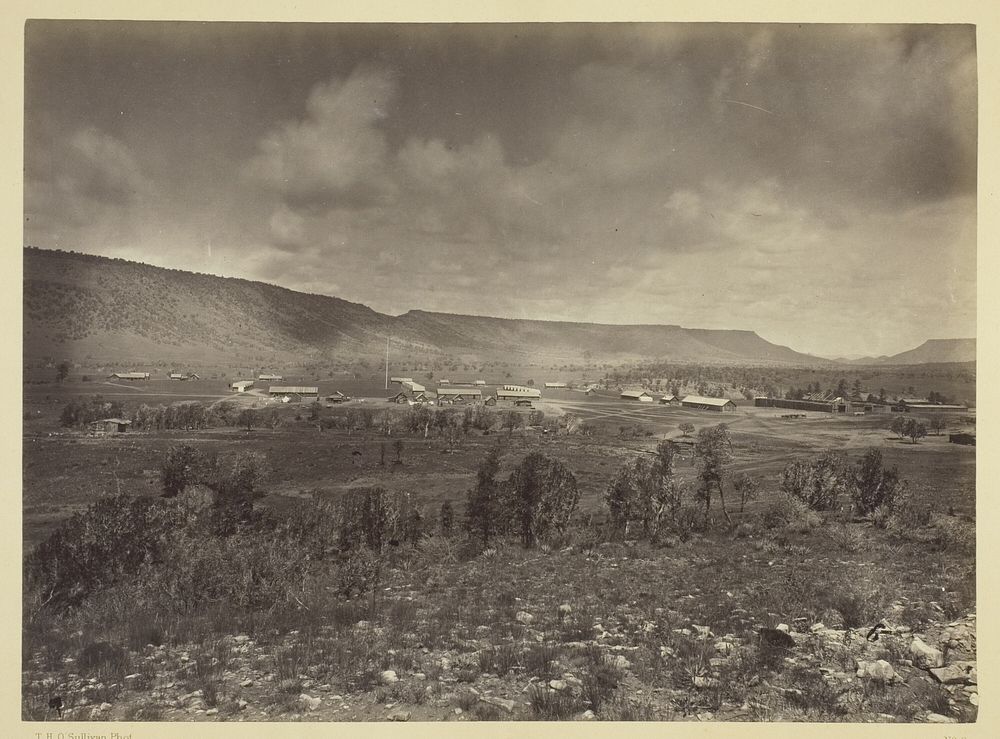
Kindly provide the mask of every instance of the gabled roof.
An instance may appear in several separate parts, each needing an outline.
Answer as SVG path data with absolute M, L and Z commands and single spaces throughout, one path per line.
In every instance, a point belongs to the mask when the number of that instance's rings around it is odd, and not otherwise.
M 623 390 L 621 393 L 621 397 L 634 398 L 638 398 L 642 396 L 649 396 L 648 392 L 644 390 Z
M 691 403 L 695 404 L 721 407 L 730 404 L 735 404 L 730 398 L 715 398 L 691 395 L 687 395 L 682 399 L 682 403 Z
M 234 381 L 230 383 L 230 387 L 248 387 L 254 385 L 255 380 L 237 380 L 239 381 Z
M 272 386 L 268 389 L 270 394 L 289 394 L 312 395 L 318 395 L 318 387 L 312 386 Z
M 115 418 L 106 418 L 108 419 L 103 419 L 92 421 L 90 425 L 99 424 L 110 423 L 114 423 L 122 425 L 131 425 L 131 421 L 127 419 Z
M 149 377 L 149 373 L 143 372 L 116 372 L 111 375 L 111 377 L 116 377 L 126 379 L 145 379 Z
M 438 396 L 447 397 L 463 396 L 474 397 L 481 397 L 482 391 L 478 389 L 466 388 L 438 388 L 437 393 Z

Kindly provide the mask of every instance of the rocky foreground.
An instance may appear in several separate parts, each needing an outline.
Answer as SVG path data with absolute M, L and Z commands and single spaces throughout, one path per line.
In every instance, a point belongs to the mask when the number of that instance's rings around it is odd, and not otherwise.
M 278 641 L 260 644 L 244 634 L 222 638 L 207 652 L 203 643 L 177 647 L 147 645 L 130 663 L 141 666 L 117 684 L 81 676 L 74 668 L 75 658 L 66 657 L 61 670 L 43 673 L 38 656 L 25 678 L 26 712 L 35 718 L 58 720 L 266 721 L 271 720 L 349 721 L 446 721 L 535 719 L 586 720 L 593 718 L 703 721 L 794 720 L 955 723 L 975 721 L 979 702 L 976 665 L 976 614 L 948 622 L 934 621 L 918 632 L 898 622 L 905 604 L 895 602 L 886 620 L 861 628 L 799 622 L 758 629 L 742 638 L 693 623 L 662 632 L 662 622 L 620 622 L 610 618 L 584 625 L 570 604 L 561 604 L 550 617 L 562 626 L 592 632 L 592 638 L 567 641 L 545 628 L 527 604 L 520 603 L 514 616 L 521 642 L 500 650 L 491 643 L 489 626 L 477 626 L 477 636 L 452 649 L 433 649 L 419 643 L 387 649 L 369 684 L 348 692 L 317 676 L 330 674 L 306 659 L 323 640 L 376 640 L 383 628 L 362 620 L 345 627 L 326 626 L 309 636 L 311 652 L 302 649 L 303 635 L 295 630 Z M 658 665 L 649 662 L 649 644 L 657 644 Z M 671 610 L 657 608 L 659 617 Z

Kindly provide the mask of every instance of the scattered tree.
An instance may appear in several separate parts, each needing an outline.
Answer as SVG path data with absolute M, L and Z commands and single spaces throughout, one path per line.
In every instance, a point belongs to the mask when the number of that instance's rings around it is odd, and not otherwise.
M 57 382 L 61 383 L 68 378 L 71 367 L 71 364 L 67 361 L 62 361 L 56 366 L 57 374 Z
M 679 424 L 678 428 L 682 433 L 683 437 L 688 437 L 694 432 L 695 428 L 693 424 L 689 422 L 686 422 Z
M 760 488 L 760 483 L 758 479 L 746 473 L 741 473 L 734 478 L 733 483 L 734 489 L 740 501 L 740 513 L 744 512 L 746 503 L 756 500 L 759 496 Z
M 507 481 L 510 497 L 510 504 L 524 547 L 529 548 L 552 532 L 563 533 L 579 501 L 579 492 L 575 477 L 562 463 L 537 452 L 526 455 Z
M 694 449 L 698 462 L 699 481 L 698 494 L 705 504 L 705 524 L 709 524 L 713 489 L 718 494 L 723 512 L 728 522 L 732 523 L 725 502 L 723 481 L 726 473 L 725 466 L 731 460 L 732 448 L 728 427 L 723 423 L 716 426 L 701 429 L 698 433 Z
M 238 419 L 239 425 L 246 427 L 247 431 L 251 431 L 257 422 L 257 415 L 253 408 L 247 408 L 240 411 Z
M 470 534 L 480 539 L 484 547 L 489 545 L 490 538 L 504 529 L 500 485 L 496 477 L 500 467 L 500 451 L 498 447 L 492 447 L 480 464 L 477 474 L 476 485 L 468 494 L 466 510 L 466 527 Z
M 911 418 L 906 421 L 904 428 L 903 434 L 911 439 L 911 443 L 916 443 L 917 439 L 927 436 L 927 427 L 921 422 L 915 418 Z

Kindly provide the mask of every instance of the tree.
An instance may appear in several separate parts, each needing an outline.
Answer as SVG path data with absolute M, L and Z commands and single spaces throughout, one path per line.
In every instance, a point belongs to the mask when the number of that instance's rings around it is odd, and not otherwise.
M 705 502 L 705 523 L 708 524 L 710 517 L 712 495 L 713 489 L 717 492 L 726 519 L 731 523 L 731 519 L 726 508 L 723 483 L 726 472 L 725 468 L 731 457 L 731 440 L 726 423 L 699 430 L 694 449 L 698 462 L 699 483 L 698 494 Z
M 947 428 L 947 419 L 941 415 L 935 415 L 930 420 L 930 428 L 935 431 L 935 435 L 940 435 L 940 431 L 941 431 Z
M 402 464 L 402 452 L 404 447 L 404 443 L 402 439 L 398 438 L 393 442 L 393 448 L 395 455 L 395 460 L 397 464 Z
M 740 501 L 740 513 L 743 513 L 747 503 L 757 499 L 760 491 L 760 483 L 758 479 L 746 473 L 741 473 L 735 477 L 733 481 L 734 489 Z
M 682 433 L 683 436 L 686 437 L 693 433 L 695 429 L 694 425 L 688 421 L 683 423 L 679 424 L 678 428 Z
M 905 436 L 911 438 L 911 443 L 915 444 L 917 439 L 925 437 L 927 434 L 927 428 L 923 423 L 914 418 L 911 418 L 906 421 L 903 432 Z
M 257 413 L 251 408 L 247 408 L 240 411 L 238 418 L 238 422 L 240 426 L 246 426 L 247 431 L 251 431 L 253 427 L 257 422 Z
M 610 522 L 612 529 L 617 537 L 627 538 L 629 525 L 636 515 L 637 501 L 638 497 L 637 472 L 634 460 L 622 465 L 610 482 L 605 492 L 605 502 L 608 508 Z
M 171 447 L 167 452 L 161 467 L 161 483 L 163 490 L 163 497 L 174 497 L 182 492 L 189 486 L 200 481 L 204 472 L 203 467 L 205 461 L 203 455 L 195 447 L 185 444 Z
M 516 411 L 512 410 L 507 410 L 503 416 L 502 427 L 507 430 L 509 438 L 511 436 L 514 430 L 524 426 L 524 417 Z
M 500 496 L 500 485 L 496 478 L 500 468 L 500 451 L 498 447 L 493 447 L 488 452 L 477 470 L 476 486 L 468 493 L 466 509 L 466 528 L 470 534 L 480 539 L 484 547 L 488 546 L 490 538 L 504 529 Z
M 851 497 L 855 510 L 862 515 L 871 515 L 877 508 L 884 507 L 892 509 L 903 487 L 896 468 L 888 469 L 884 468 L 882 454 L 878 448 L 870 448 L 851 469 L 850 480 Z
M 67 361 L 63 361 L 58 364 L 56 369 L 57 371 L 57 381 L 61 383 L 68 378 L 71 367 L 71 364 Z
M 537 452 L 526 455 L 507 481 L 510 497 L 510 504 L 524 547 L 529 548 L 552 532 L 559 533 L 564 532 L 579 501 L 579 492 L 575 477 L 562 463 Z
M 897 415 L 892 421 L 889 427 L 890 430 L 898 435 L 900 439 L 902 439 L 906 431 L 908 420 L 904 415 Z
M 318 401 L 315 401 L 309 405 L 309 421 L 319 421 L 322 407 Z
M 852 397 L 860 397 L 862 391 L 862 387 L 861 382 L 859 377 L 856 377 L 852 386 Z

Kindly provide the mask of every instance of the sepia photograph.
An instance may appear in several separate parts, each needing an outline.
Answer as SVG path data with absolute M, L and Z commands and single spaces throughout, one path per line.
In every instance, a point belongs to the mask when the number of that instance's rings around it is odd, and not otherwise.
M 76 732 L 128 722 L 690 722 L 974 724 L 978 718 L 976 545 L 978 27 L 972 23 L 625 22 L 368 23 L 32 19 L 24 24 L 22 320 L 20 720 L 72 723 Z

